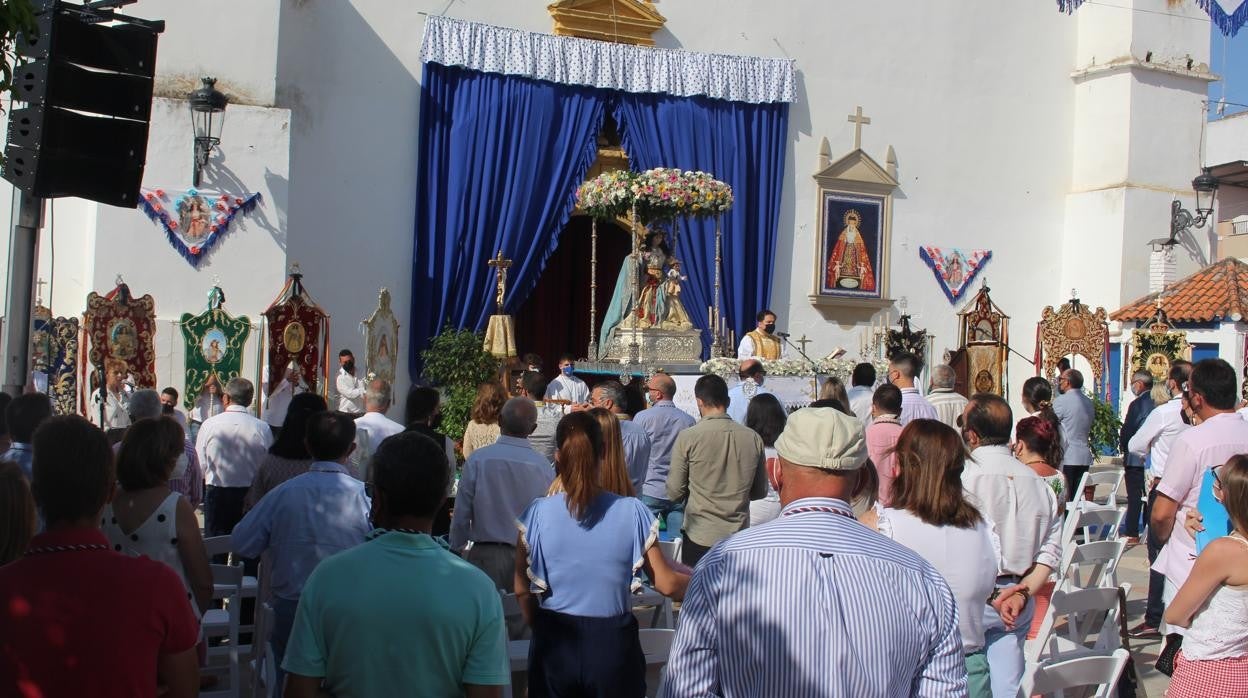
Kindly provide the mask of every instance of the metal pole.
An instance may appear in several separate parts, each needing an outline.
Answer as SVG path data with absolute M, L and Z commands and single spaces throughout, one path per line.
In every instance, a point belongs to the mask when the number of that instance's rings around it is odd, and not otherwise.
M 599 352 L 596 327 L 597 249 L 597 217 L 592 217 L 591 222 L 591 272 L 590 295 L 590 337 L 588 345 L 587 357 L 590 362 L 597 362 L 599 358 Z
M 41 199 L 15 189 L 13 219 L 10 236 L 8 275 L 9 283 L 5 314 L 6 318 L 4 340 L 5 352 L 3 390 L 14 396 L 22 393 L 29 378 L 30 368 L 30 337 L 33 305 L 35 294 L 35 281 L 43 203 Z

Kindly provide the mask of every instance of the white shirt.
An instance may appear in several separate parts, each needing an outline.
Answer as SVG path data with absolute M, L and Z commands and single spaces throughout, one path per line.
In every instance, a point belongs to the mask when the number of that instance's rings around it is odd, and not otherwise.
M 747 335 L 743 337 L 739 343 L 737 357 L 740 360 L 755 358 L 755 345 L 751 337 Z M 785 358 L 787 348 L 783 342 L 780 342 L 780 353 L 779 360 Z
M 404 431 L 404 426 L 390 419 L 380 412 L 368 412 L 355 420 L 356 428 L 356 436 L 355 440 L 356 448 L 351 457 L 354 473 L 357 478 L 363 480 L 367 480 L 366 466 L 382 441 L 391 436 Z
M 574 375 L 561 374 L 549 383 L 545 394 L 544 399 L 566 400 L 575 403 L 585 403 L 589 401 L 590 391 L 584 381 Z
M 269 425 L 249 414 L 247 408 L 237 405 L 229 405 L 224 412 L 208 419 L 200 426 L 196 446 L 197 455 L 205 474 L 205 483 L 210 486 L 225 487 L 250 487 L 260 463 L 272 442 L 272 432 Z
M 98 390 L 92 392 L 90 412 L 90 421 L 106 430 L 124 428 L 130 426 L 130 420 L 128 412 L 129 392 L 123 389 L 119 394 L 112 391 L 107 391 L 107 397 L 104 401 L 104 423 L 100 423 L 100 405 L 102 399 Z
M 994 522 L 1001 546 L 1001 574 L 1022 575 L 1036 562 L 1056 570 L 1060 567 L 1062 518 L 1056 516 L 1057 506 L 1056 495 L 1046 482 L 1014 457 L 1006 446 L 995 445 L 976 448 L 966 463 L 962 481 L 969 497 L 983 515 Z
M 336 388 L 339 398 L 337 410 L 345 413 L 356 414 L 364 412 L 365 381 L 349 373 L 341 366 L 336 379 Z
M 917 388 L 911 387 L 909 388 L 901 388 L 902 400 L 902 406 L 900 421 L 903 426 L 916 419 L 929 419 L 938 420 L 939 416 L 935 409 L 920 392 Z
M 753 396 L 772 392 L 764 385 L 758 385 L 751 396 L 747 396 L 745 392 L 745 382 L 753 379 L 747 379 L 728 390 L 729 404 L 727 410 L 728 416 L 739 424 L 744 425 L 749 404 Z
M 207 421 L 210 417 L 218 415 L 224 411 L 224 407 L 219 395 L 214 397 L 206 393 L 199 396 L 196 400 L 189 414 L 189 418 L 191 422 L 197 422 L 201 423 Z
M 283 377 L 279 385 L 265 400 L 264 421 L 273 426 L 278 427 L 282 426 L 288 411 L 291 401 L 296 393 L 296 387 Z M 297 386 L 298 393 L 307 392 L 307 387 L 301 381 Z
M 858 418 L 865 428 L 872 422 L 872 409 L 873 391 L 871 387 L 865 386 L 851 386 L 847 392 L 850 403 L 849 408 Z
M 938 420 L 953 428 L 957 429 L 956 419 L 964 412 L 968 399 L 950 388 L 938 388 L 932 390 L 927 396 L 927 401 L 936 410 Z
M 1183 422 L 1181 414 L 1182 399 L 1175 397 L 1152 410 L 1128 444 L 1128 449 L 1131 453 L 1149 457 L 1148 467 L 1152 477 L 1159 478 L 1163 476 L 1170 449 L 1178 435 L 1192 426 Z

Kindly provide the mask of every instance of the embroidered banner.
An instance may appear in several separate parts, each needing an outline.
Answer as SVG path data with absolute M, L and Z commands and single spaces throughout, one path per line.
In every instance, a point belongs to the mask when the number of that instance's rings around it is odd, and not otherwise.
M 1225 36 L 1232 37 L 1248 22 L 1248 0 L 1242 0 L 1230 14 L 1224 9 L 1223 4 L 1231 5 L 1237 0 L 1195 0 L 1195 4 L 1209 15 L 1211 21 Z M 1059 11 L 1071 14 L 1083 4 L 1085 0 L 1057 0 Z
M 239 196 L 222 193 L 207 193 L 192 188 L 181 193 L 157 189 L 142 189 L 139 207 L 150 219 L 163 229 L 171 246 L 194 267 L 198 266 L 229 231 L 236 217 L 251 212 L 262 198 L 258 192 Z
M 391 309 L 391 295 L 388 289 L 382 287 L 379 294 L 379 307 L 362 323 L 367 351 L 367 372 L 370 377 L 375 377 L 393 384 L 397 366 L 398 336 L 399 324 Z
M 282 380 L 288 363 L 293 361 L 299 366 L 304 380 L 312 392 L 327 395 L 326 377 L 328 373 L 328 365 L 322 366 L 321 361 L 328 361 L 329 317 L 312 299 L 303 288 L 301 274 L 296 271 L 291 273 L 278 297 L 263 314 L 267 321 L 268 348 L 267 353 L 268 369 L 267 384 L 274 387 Z
M 88 294 L 83 326 L 87 346 L 87 360 L 80 363 L 84 372 L 88 363 L 92 366 L 92 382 L 79 380 L 80 388 L 95 389 L 100 371 L 114 361 L 124 363 L 137 388 L 152 388 L 156 387 L 154 339 L 155 329 L 154 301 L 149 294 L 137 299 L 132 296 L 128 285 L 119 280 L 118 285 L 104 297 L 92 292 Z M 85 414 L 87 395 L 80 390 L 81 407 Z
M 241 375 L 244 349 L 250 332 L 250 321 L 247 316 L 233 317 L 222 308 L 225 298 L 222 290 L 215 286 L 210 290 L 207 310 L 196 317 L 187 312 L 181 316 L 181 328 L 185 343 L 185 388 L 183 392 L 184 404 L 188 410 L 192 408 L 210 377 L 215 376 L 218 384 L 224 386 L 227 381 Z
M 80 324 L 78 318 L 53 317 L 51 309 L 38 304 L 34 311 L 32 323 L 32 361 L 34 370 L 47 376 L 46 392 L 52 401 L 55 413 L 63 415 L 76 413 L 77 375 L 79 352 L 79 334 Z
M 950 302 L 955 303 L 962 297 L 965 290 L 991 257 L 991 250 L 964 250 L 956 248 L 945 248 L 930 246 L 922 246 L 919 251 L 921 259 L 931 268 L 941 288 Z

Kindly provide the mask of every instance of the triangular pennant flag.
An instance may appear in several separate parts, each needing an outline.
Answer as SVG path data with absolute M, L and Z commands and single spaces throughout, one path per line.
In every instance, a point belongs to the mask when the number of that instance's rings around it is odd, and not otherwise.
M 991 250 L 964 250 L 956 248 L 944 248 L 924 245 L 920 250 L 920 257 L 932 270 L 940 286 L 951 303 L 955 303 L 962 297 L 965 290 L 991 257 Z
M 236 216 L 250 213 L 261 200 L 259 192 L 237 196 L 223 193 L 210 194 L 194 189 L 179 192 L 144 188 L 138 206 L 149 218 L 163 229 L 169 242 L 192 266 L 197 267 L 207 255 L 221 240 L 229 230 Z
M 1233 12 L 1228 13 L 1223 5 L 1235 2 L 1235 0 L 1194 0 L 1196 5 L 1209 15 L 1211 22 L 1218 27 L 1222 34 L 1228 37 L 1234 37 L 1237 33 L 1248 21 L 1248 0 L 1242 0 L 1236 7 Z M 1069 14 L 1075 12 L 1086 0 L 1057 0 L 1059 11 Z

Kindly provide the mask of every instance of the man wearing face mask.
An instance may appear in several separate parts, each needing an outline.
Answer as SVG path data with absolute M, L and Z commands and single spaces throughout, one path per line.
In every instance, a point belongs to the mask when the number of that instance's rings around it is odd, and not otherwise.
M 565 353 L 560 358 L 558 363 L 560 375 L 549 382 L 544 396 L 544 400 L 558 400 L 565 401 L 575 404 L 584 404 L 589 402 L 590 390 L 583 380 L 574 375 L 575 367 L 575 360 L 573 355 Z
M 344 349 L 339 352 L 340 369 L 335 385 L 338 396 L 338 411 L 345 413 L 356 419 L 365 413 L 364 400 L 366 389 L 366 384 L 364 380 L 357 377 L 355 359 L 352 352 L 348 349 Z
M 774 335 L 776 327 L 776 314 L 769 310 L 762 310 L 756 316 L 756 329 L 746 334 L 739 343 L 737 355 L 738 359 L 760 358 L 766 360 L 784 359 L 785 349 L 780 339 Z
M 184 438 L 183 453 L 176 462 L 168 482 L 170 490 L 181 494 L 195 509 L 202 503 L 204 480 L 194 447 L 188 438 Z M 154 419 L 165 416 L 165 396 L 153 390 L 137 390 L 131 397 L 128 405 L 131 424 L 143 419 Z M 113 446 L 115 455 L 120 449 L 120 441 Z
M 749 404 L 753 397 L 759 394 L 772 392 L 764 384 L 766 371 L 762 363 L 756 359 L 746 359 L 740 364 L 738 372 L 740 382 L 729 390 L 729 398 L 728 415 L 739 424 L 744 424 Z
M 1066 476 L 1067 490 L 1073 499 L 1075 490 L 1093 462 L 1093 456 L 1089 442 L 1089 436 L 1094 416 L 1094 407 L 1091 401 L 1083 392 L 1084 378 L 1080 370 L 1068 369 L 1059 374 L 1058 385 L 1059 395 L 1052 401 L 1052 408 L 1059 420 L 1064 447 L 1063 462 L 1060 468 Z
M 183 427 L 184 432 L 189 433 L 188 421 L 186 414 L 177 408 L 179 393 L 174 387 L 170 386 L 165 388 L 161 391 L 160 398 L 162 406 L 162 414 L 170 417 L 174 419 Z
M 971 398 L 958 422 L 971 457 L 966 460 L 962 480 L 967 493 L 982 515 L 994 522 L 1001 546 L 1000 570 L 993 599 L 1001 608 L 986 602 L 984 608 L 985 652 L 990 669 L 992 692 L 995 698 L 1016 695 L 1024 672 L 1024 646 L 1035 608 L 1030 598 L 1047 582 L 1050 572 L 1060 566 L 1062 519 L 1056 515 L 1057 503 L 1054 492 L 1042 478 L 1012 455 L 1008 445 L 1013 423 L 1010 406 L 999 396 L 980 393 Z
M 1134 398 L 1128 408 L 1120 432 L 1120 450 L 1124 455 L 1124 472 L 1127 494 L 1127 510 L 1124 534 L 1129 545 L 1139 544 L 1140 520 L 1145 481 L 1144 458 L 1131 453 L 1129 446 L 1131 439 L 1155 407 L 1151 392 L 1153 385 L 1153 375 L 1147 371 L 1137 371 L 1132 376 L 1130 388 Z

